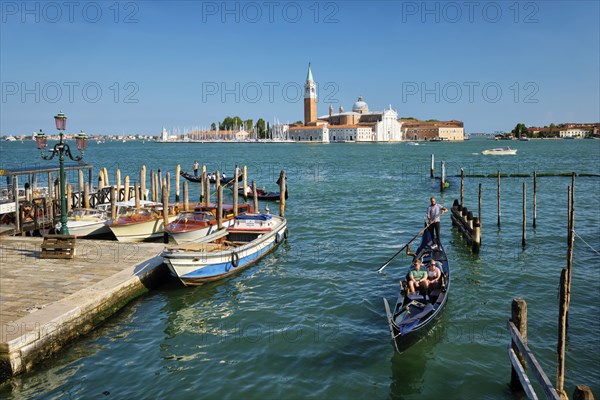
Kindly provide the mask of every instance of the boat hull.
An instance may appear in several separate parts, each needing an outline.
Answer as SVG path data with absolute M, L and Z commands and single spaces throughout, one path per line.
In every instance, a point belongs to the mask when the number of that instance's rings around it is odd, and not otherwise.
M 148 240 L 156 239 L 162 237 L 164 233 L 164 226 L 163 217 L 141 222 L 125 224 L 112 224 L 108 225 L 109 228 L 118 240 L 122 242 L 141 242 Z M 168 221 L 171 222 L 177 217 L 174 215 L 169 217 Z
M 74 235 L 77 237 L 86 237 L 101 236 L 110 234 L 111 230 L 105 224 L 106 220 L 100 220 L 96 221 L 67 221 L 67 225 L 70 235 Z
M 168 231 L 169 236 L 172 238 L 175 243 L 180 244 L 191 242 L 196 242 L 218 230 L 218 226 L 216 225 L 210 225 L 206 227 L 192 230 L 182 231 Z M 228 227 L 233 221 L 233 219 L 229 220 L 223 220 L 223 227 Z
M 279 223 L 269 232 L 255 232 L 257 238 L 241 246 L 217 251 L 189 251 L 179 252 L 175 251 L 163 253 L 164 260 L 173 275 L 179 278 L 182 283 L 187 286 L 194 286 L 221 279 L 238 272 L 250 266 L 278 247 L 287 238 L 287 223 L 285 219 L 278 217 L 272 217 L 280 219 Z

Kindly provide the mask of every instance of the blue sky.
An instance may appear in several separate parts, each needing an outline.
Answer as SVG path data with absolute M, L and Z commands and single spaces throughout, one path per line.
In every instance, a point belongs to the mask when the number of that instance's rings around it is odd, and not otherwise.
M 39 129 L 52 132 L 53 117 L 60 109 L 68 115 L 68 130 L 105 134 L 158 134 L 163 127 L 183 129 L 196 126 L 205 127 L 228 116 L 293 122 L 303 118 L 303 100 L 298 90 L 303 86 L 309 61 L 319 88 L 318 115 L 326 114 L 330 104 L 348 110 L 360 94 L 374 111 L 391 105 L 401 116 L 428 119 L 462 119 L 467 132 L 491 132 L 511 129 L 520 121 L 530 126 L 566 122 L 600 122 L 600 3 L 596 1 L 494 1 L 490 2 L 352 1 L 297 2 L 145 1 L 35 2 L 1 1 L 0 80 L 2 84 L 0 134 L 28 134 Z

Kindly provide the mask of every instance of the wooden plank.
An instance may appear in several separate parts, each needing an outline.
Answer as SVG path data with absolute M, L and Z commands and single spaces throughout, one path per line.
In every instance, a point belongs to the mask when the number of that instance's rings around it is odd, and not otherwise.
M 528 398 L 534 400 L 538 399 L 537 395 L 534 391 L 532 385 L 516 354 L 509 344 L 508 349 L 508 354 L 511 362 L 516 371 L 520 381 L 523 389 Z
M 532 371 L 545 394 L 548 399 L 560 400 L 560 398 L 550 381 L 535 357 L 527 345 L 523 343 L 523 340 L 521 335 L 514 324 L 510 321 L 508 321 L 508 326 L 512 339 L 512 341 L 517 347 L 522 354 Z

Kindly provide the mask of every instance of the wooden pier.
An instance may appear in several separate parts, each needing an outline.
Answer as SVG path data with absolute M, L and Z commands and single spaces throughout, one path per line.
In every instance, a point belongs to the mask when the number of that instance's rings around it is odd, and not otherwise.
M 165 279 L 168 272 L 159 255 L 165 245 L 158 243 L 126 243 L 107 241 L 85 240 L 77 241 L 76 252 L 73 259 L 41 259 L 42 238 L 2 236 L 0 240 L 0 330 L 0 382 L 29 370 L 36 364 L 56 352 L 68 342 L 88 332 L 131 300 Z

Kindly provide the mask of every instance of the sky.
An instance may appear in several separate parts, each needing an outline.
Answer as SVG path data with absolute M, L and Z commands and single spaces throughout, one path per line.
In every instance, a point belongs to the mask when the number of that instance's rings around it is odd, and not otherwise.
M 230 115 L 256 120 L 291 122 L 303 119 L 303 90 L 309 61 L 318 87 L 318 115 L 327 115 L 330 104 L 349 110 L 360 95 L 374 111 L 391 106 L 402 117 L 464 121 L 466 133 L 509 131 L 518 123 L 536 127 L 567 122 L 600 122 L 600 2 L 596 1 L 288 1 L 252 1 L 238 2 L 208 1 L 0 1 L 0 22 L 0 135 L 30 134 L 41 129 L 50 134 L 54 128 L 53 116 L 61 110 L 68 116 L 67 131 L 95 134 L 133 134 L 158 135 L 164 127 L 179 134 L 188 129 L 206 128 Z

